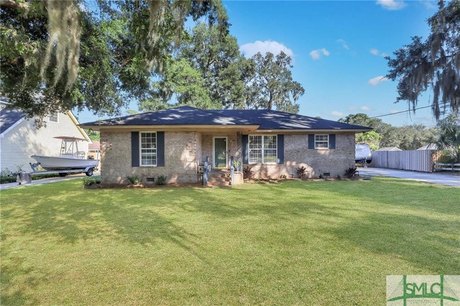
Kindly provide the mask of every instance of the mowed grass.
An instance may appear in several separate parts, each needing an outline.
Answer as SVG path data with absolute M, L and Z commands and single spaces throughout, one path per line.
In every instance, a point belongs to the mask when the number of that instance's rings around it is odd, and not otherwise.
M 276 184 L 248 184 L 233 188 L 181 188 L 84 190 L 80 180 L 1 191 L 1 305 L 38 304 L 121 305 L 242 304 L 381 305 L 385 303 L 385 276 L 393 274 L 460 274 L 460 189 L 399 180 L 374 178 L 370 181 L 305 182 L 293 181 Z

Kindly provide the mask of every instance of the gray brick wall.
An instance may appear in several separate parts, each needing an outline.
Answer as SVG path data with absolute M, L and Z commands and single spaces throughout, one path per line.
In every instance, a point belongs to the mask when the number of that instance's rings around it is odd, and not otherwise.
M 312 149 L 308 149 L 308 134 L 284 135 L 284 141 L 285 157 L 284 164 L 265 165 L 263 164 L 249 165 L 252 169 L 255 178 L 271 178 L 276 179 L 283 175 L 290 177 L 292 173 L 296 177 L 296 169 L 303 166 L 307 169 L 307 177 L 312 178 L 317 177 L 325 173 L 330 173 L 331 176 L 343 175 L 346 169 L 354 166 L 355 152 L 355 138 L 353 133 L 336 134 L 336 149 L 326 149 L 320 150 Z
M 148 177 L 156 177 L 160 175 L 166 175 L 168 183 L 195 183 L 198 181 L 197 174 L 197 167 L 199 163 L 199 157 L 201 154 L 201 134 L 194 132 L 165 132 L 165 167 L 131 167 L 131 131 L 121 132 L 115 132 L 101 131 L 101 172 L 103 183 L 106 184 L 127 183 L 126 177 L 136 175 L 143 180 Z
M 107 184 L 127 183 L 126 176 L 137 175 L 142 179 L 164 175 L 168 178 L 168 183 L 198 183 L 197 166 L 209 155 L 212 163 L 212 136 L 227 136 L 229 141 L 229 155 L 240 156 L 241 152 L 240 135 L 234 132 L 216 134 L 192 132 L 165 132 L 165 167 L 131 167 L 131 131 L 121 132 L 101 131 L 101 171 L 103 182 Z M 342 133 L 336 135 L 336 149 L 316 150 L 308 149 L 308 134 L 301 134 L 285 135 L 285 164 L 264 165 L 260 164 L 250 165 L 256 178 L 279 178 L 282 174 L 290 178 L 292 173 L 296 177 L 296 169 L 302 166 L 307 167 L 307 177 L 317 177 L 327 172 L 332 176 L 343 175 L 346 169 L 354 165 L 355 147 L 354 133 Z

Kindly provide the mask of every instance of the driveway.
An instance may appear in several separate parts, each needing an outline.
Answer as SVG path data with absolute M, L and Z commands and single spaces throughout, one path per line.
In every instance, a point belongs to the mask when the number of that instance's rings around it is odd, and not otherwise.
M 84 177 L 87 176 L 83 173 L 78 174 L 70 175 L 69 175 L 65 177 L 58 177 L 46 178 L 37 180 L 33 180 L 31 184 L 19 185 L 15 182 L 12 183 L 0 184 L 0 190 L 2 190 L 21 187 L 33 186 L 46 184 L 58 182 L 75 179 Z
M 382 168 L 358 168 L 360 175 L 393 177 L 397 178 L 413 180 L 441 185 L 460 187 L 460 175 L 441 173 L 432 173 L 409 171 L 392 169 Z

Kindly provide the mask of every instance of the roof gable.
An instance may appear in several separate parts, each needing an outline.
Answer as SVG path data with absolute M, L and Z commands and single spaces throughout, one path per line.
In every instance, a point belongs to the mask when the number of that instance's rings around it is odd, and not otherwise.
M 19 121 L 25 117 L 25 114 L 20 111 L 12 109 L 7 108 L 3 108 L 0 112 L 0 134 L 2 134 L 6 131 L 12 127 Z
M 0 135 L 2 135 L 11 129 L 26 117 L 26 116 L 22 111 L 6 107 L 0 110 Z M 78 121 L 70 111 L 64 113 L 60 113 L 61 115 L 65 115 L 69 117 L 72 122 L 82 135 L 86 141 L 91 142 L 90 138 L 87 134 L 79 125 Z

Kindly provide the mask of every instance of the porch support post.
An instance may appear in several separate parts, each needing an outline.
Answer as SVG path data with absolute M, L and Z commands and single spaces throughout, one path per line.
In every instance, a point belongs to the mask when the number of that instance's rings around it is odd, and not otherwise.
M 209 156 L 206 156 L 205 162 L 204 163 L 203 180 L 202 184 L 205 186 L 207 186 L 208 182 L 208 176 L 210 169 L 209 160 Z
M 230 169 L 231 185 L 233 186 L 235 182 L 234 181 L 234 170 L 235 172 L 234 165 L 234 156 L 231 156 L 230 159 Z

